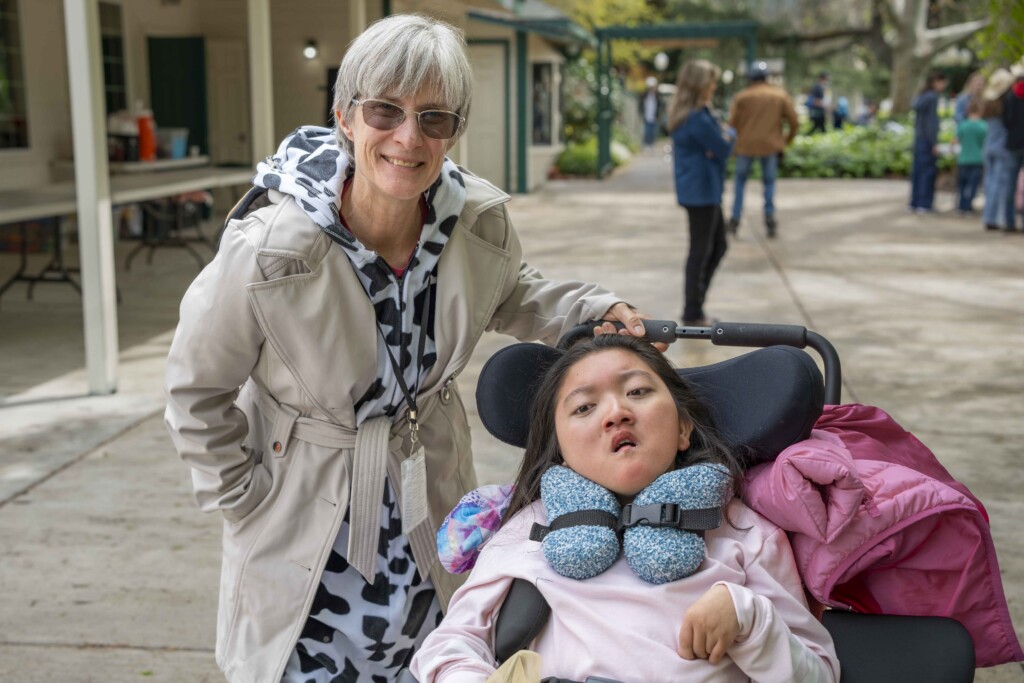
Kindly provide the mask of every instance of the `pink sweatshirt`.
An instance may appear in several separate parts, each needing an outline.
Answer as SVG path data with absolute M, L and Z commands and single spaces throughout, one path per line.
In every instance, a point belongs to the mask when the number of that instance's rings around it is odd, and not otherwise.
M 674 681 L 728 683 L 752 680 L 759 683 L 795 681 L 833 683 L 839 680 L 839 665 L 830 635 L 808 610 L 787 534 L 735 499 L 728 505 L 728 523 L 706 534 L 707 558 L 698 573 L 681 580 L 658 585 L 647 584 L 634 574 L 622 555 L 608 571 L 582 582 L 557 575 L 544 558 L 540 543 L 527 539 L 533 522 L 546 523 L 546 512 L 539 501 L 522 511 L 485 546 L 466 584 L 455 593 L 442 624 L 428 636 L 410 666 L 419 683 L 482 683 L 496 669 L 492 651 L 494 619 L 514 577 L 533 581 L 553 609 L 549 623 L 532 646 L 543 658 L 542 677 L 555 676 L 583 682 L 587 676 L 600 676 L 631 683 L 653 683 Z M 706 660 L 683 660 L 677 653 L 678 634 L 686 608 L 718 582 L 724 584 L 731 593 L 741 628 L 740 635 L 720 664 L 712 665 Z

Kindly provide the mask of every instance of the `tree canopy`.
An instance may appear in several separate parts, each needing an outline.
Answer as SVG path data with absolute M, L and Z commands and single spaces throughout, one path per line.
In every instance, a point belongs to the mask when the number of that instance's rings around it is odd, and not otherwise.
M 547 0 L 588 29 L 614 25 L 633 25 L 751 19 L 759 22 L 759 57 L 783 57 L 786 62 L 786 76 L 789 83 L 808 83 L 812 74 L 824 68 L 835 74 L 834 83 L 878 97 L 889 95 L 896 113 L 906 110 L 914 93 L 938 55 L 955 46 L 971 45 L 971 61 L 977 66 L 983 58 L 1004 67 L 1024 55 L 1024 4 L 1018 0 L 885 0 L 652 0 Z M 718 46 L 696 45 L 667 47 L 673 66 L 686 57 L 700 56 L 712 59 L 732 69 L 744 59 L 744 46 L 737 41 L 724 41 Z M 659 45 L 617 41 L 613 46 L 613 62 L 641 78 L 644 71 L 653 72 L 652 56 L 662 49 Z

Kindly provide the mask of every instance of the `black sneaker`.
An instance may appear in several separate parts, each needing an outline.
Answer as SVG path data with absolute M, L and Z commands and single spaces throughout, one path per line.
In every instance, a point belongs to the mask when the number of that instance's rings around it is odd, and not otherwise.
M 768 238 L 775 238 L 776 234 L 777 225 L 777 221 L 773 215 L 769 215 L 765 217 L 766 232 Z
M 727 230 L 728 234 L 735 236 L 737 234 L 740 221 L 736 218 L 730 218 L 727 225 Z

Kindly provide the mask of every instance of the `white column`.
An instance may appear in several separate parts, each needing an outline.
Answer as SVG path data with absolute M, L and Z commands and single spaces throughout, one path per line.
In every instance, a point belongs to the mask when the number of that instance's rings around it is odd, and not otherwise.
M 98 3 L 93 0 L 63 0 L 72 122 L 85 344 L 88 385 L 90 394 L 109 394 L 117 390 L 118 346 L 113 238 L 104 110 Z
M 349 41 L 353 40 L 368 26 L 368 14 L 366 4 L 366 0 L 351 0 L 349 4 Z
M 273 87 L 270 0 L 247 0 L 250 91 L 251 95 L 250 110 L 252 118 L 252 142 L 253 162 L 258 163 L 276 150 L 276 144 L 274 132 Z M 302 46 L 294 46 L 297 51 Z

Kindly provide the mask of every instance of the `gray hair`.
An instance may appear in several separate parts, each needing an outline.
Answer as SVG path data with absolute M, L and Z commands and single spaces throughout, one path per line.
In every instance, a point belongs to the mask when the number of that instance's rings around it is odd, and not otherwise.
M 472 71 L 466 52 L 464 37 L 460 30 L 444 22 L 418 14 L 397 14 L 375 21 L 350 44 L 341 62 L 336 80 L 333 110 L 338 111 L 347 119 L 354 109 L 352 99 L 383 97 L 400 98 L 415 96 L 425 88 L 435 88 L 442 99 L 440 104 L 468 119 L 472 93 Z M 335 132 L 339 143 L 350 156 L 353 152 L 353 144 L 340 129 L 335 120 Z M 448 144 L 453 146 L 465 128 L 465 124 Z

